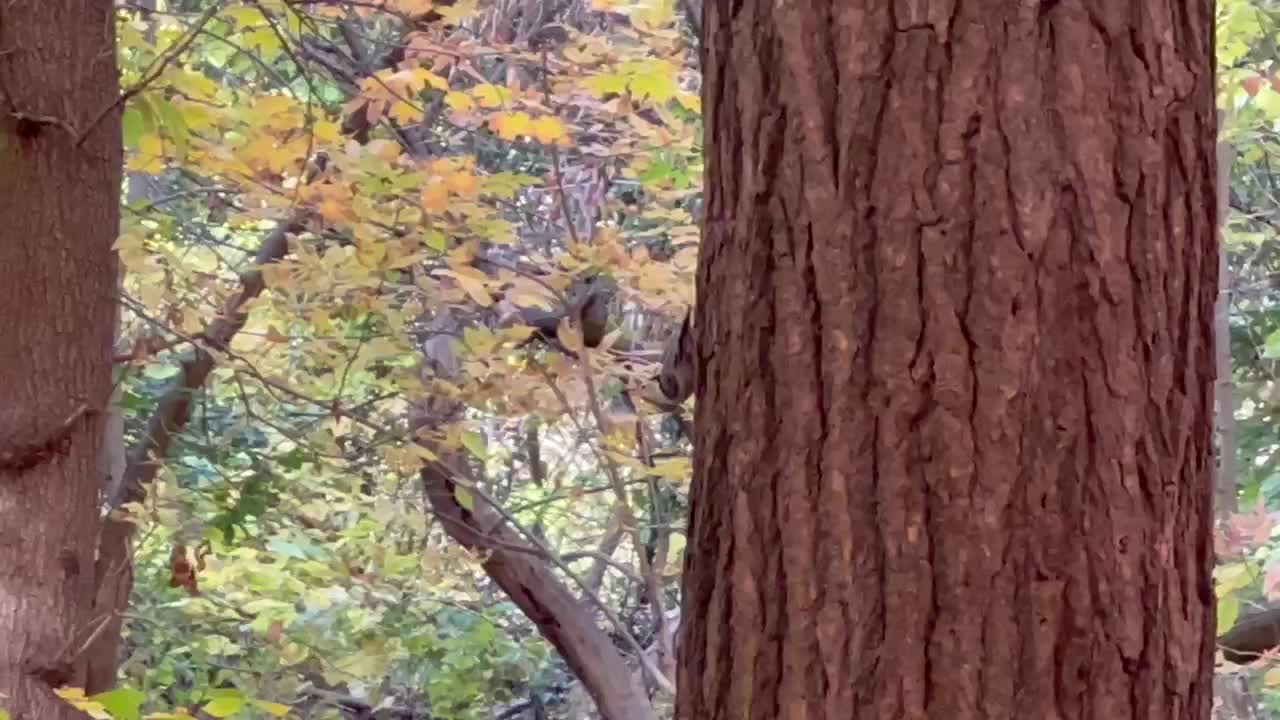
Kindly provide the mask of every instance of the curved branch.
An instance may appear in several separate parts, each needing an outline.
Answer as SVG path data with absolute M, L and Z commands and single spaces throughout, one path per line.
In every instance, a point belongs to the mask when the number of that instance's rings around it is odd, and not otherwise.
M 190 419 L 193 393 L 201 387 L 216 365 L 213 351 L 225 350 L 248 318 L 242 308 L 264 290 L 265 284 L 260 268 L 280 260 L 288 250 L 288 235 L 302 229 L 302 211 L 295 211 L 294 216 L 276 227 L 264 240 L 254 260 L 254 267 L 240 275 L 241 290 L 226 301 L 223 312 L 201 335 L 205 343 L 196 345 L 192 355 L 182 362 L 178 377 L 154 410 L 144 435 L 130 451 L 123 481 L 108 500 L 112 512 L 105 520 L 101 531 L 95 571 L 96 582 L 94 604 L 95 618 L 110 617 L 107 627 L 87 650 L 89 668 L 85 692 L 92 694 L 110 689 L 115 683 L 124 612 L 127 608 L 133 581 L 131 542 L 137 527 L 135 523 L 115 516 L 114 511 L 125 504 L 142 502 L 151 483 L 177 435 L 183 431 Z
M 434 512 L 450 520 L 442 525 L 453 539 L 471 550 L 484 551 L 487 555 L 482 564 L 487 574 L 538 628 L 540 632 L 554 647 L 591 694 L 603 716 L 609 720 L 656 720 L 657 716 L 645 692 L 607 635 L 598 627 L 592 614 L 555 576 L 547 564 L 537 557 L 510 551 L 502 546 L 521 544 L 520 537 L 503 521 L 488 529 L 478 527 L 475 516 L 458 502 L 451 474 L 440 463 L 425 464 L 420 474 L 425 494 Z

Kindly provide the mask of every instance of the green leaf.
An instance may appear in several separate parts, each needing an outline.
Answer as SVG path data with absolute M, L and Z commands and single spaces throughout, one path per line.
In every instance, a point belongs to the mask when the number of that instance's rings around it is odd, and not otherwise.
M 182 114 L 171 102 L 164 98 L 156 98 L 154 104 L 158 116 L 169 137 L 174 143 L 180 154 L 185 154 L 189 142 L 190 130 Z
M 142 124 L 142 131 L 144 135 L 147 134 L 155 133 L 158 127 L 158 115 L 152 100 L 151 94 L 143 93 L 134 97 L 131 106 L 136 107 L 139 113 Z
M 177 375 L 179 371 L 178 368 L 167 363 L 158 362 L 156 363 L 150 363 L 144 367 L 142 374 L 146 377 L 155 380 L 166 380 Z
M 208 694 L 215 699 L 203 706 L 202 710 L 209 715 L 220 718 L 228 717 L 240 711 L 245 703 L 245 696 L 239 690 L 214 690 Z
M 442 253 L 446 251 L 448 246 L 448 241 L 445 235 L 437 230 L 429 230 L 423 233 L 424 244 L 429 248 Z
M 469 511 L 474 511 L 475 503 L 474 498 L 469 490 L 461 486 L 455 486 L 454 493 L 455 498 L 462 507 Z
M 131 150 L 136 149 L 139 141 L 144 133 L 142 113 L 135 107 L 130 106 L 123 111 L 122 118 L 122 134 L 124 147 Z
M 282 557 L 288 557 L 306 560 L 309 556 L 307 551 L 297 544 L 277 538 L 274 538 L 268 542 L 267 548 L 273 553 Z
M 1254 573 L 1247 563 L 1240 562 L 1221 566 L 1216 569 L 1214 573 L 1216 582 L 1216 591 L 1219 598 L 1224 597 L 1235 591 L 1246 587 L 1253 581 Z
M 92 696 L 91 699 L 101 704 L 117 720 L 141 720 L 140 710 L 146 699 L 146 694 L 133 688 L 124 687 Z
M 1217 631 L 1219 638 L 1229 631 L 1234 625 L 1239 614 L 1240 607 L 1238 598 L 1234 595 L 1229 595 L 1218 600 L 1217 607 Z
M 1276 330 L 1269 334 L 1264 341 L 1263 357 L 1269 359 L 1280 357 L 1280 330 Z
M 469 450 L 478 460 L 485 461 L 487 458 L 487 448 L 484 436 L 474 431 L 463 432 L 461 441 L 465 448 Z

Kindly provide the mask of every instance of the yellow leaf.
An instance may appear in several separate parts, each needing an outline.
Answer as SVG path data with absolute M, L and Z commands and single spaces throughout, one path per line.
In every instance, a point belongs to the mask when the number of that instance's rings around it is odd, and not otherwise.
M 145 156 L 163 156 L 163 144 L 161 139 L 158 135 L 152 134 L 147 134 L 142 137 L 139 142 L 139 153 Z
M 125 266 L 135 272 L 146 266 L 152 254 L 145 248 L 145 237 L 135 232 L 126 232 L 118 237 L 114 247 Z
M 55 693 L 64 700 L 97 720 L 113 720 L 112 716 L 101 703 L 86 698 L 84 689 L 65 687 L 63 688 L 55 689 Z
M 523 111 L 498 113 L 491 119 L 490 124 L 499 137 L 509 141 L 513 141 L 522 135 L 530 135 L 532 128 L 532 118 Z
M 282 95 L 267 95 L 265 96 L 259 96 L 255 102 L 253 108 L 254 112 L 262 115 L 268 117 L 280 114 L 286 112 L 294 106 L 294 102 L 292 98 Z
M 470 91 L 481 107 L 491 109 L 501 107 L 507 99 L 507 93 L 493 84 L 479 84 Z
M 201 100 L 210 100 L 217 96 L 219 85 L 201 73 L 188 70 L 181 70 L 171 74 L 173 87 L 188 96 Z M 257 13 L 256 9 L 251 11 Z
M 454 272 L 450 273 L 467 294 L 478 304 L 484 307 L 492 306 L 493 301 L 483 281 L 469 276 Z
M 676 99 L 685 109 L 695 113 L 701 113 L 702 108 L 700 96 L 694 93 L 680 92 L 676 94 Z
M 415 71 L 416 75 L 428 86 L 436 90 L 449 91 L 449 83 L 445 78 L 425 68 L 417 68 Z
M 164 285 L 157 283 L 147 283 L 138 289 L 139 298 L 146 307 L 153 310 L 159 310 L 165 302 L 167 293 L 167 289 Z
M 565 125 L 558 117 L 550 116 L 543 116 L 533 121 L 531 131 L 533 136 L 543 144 L 553 144 L 568 139 Z
M 432 10 L 432 0 L 394 0 L 390 4 L 393 10 L 406 15 L 413 16 L 425 15 Z
M 402 124 L 412 124 L 416 123 L 422 119 L 424 115 L 423 111 L 418 107 L 408 102 L 402 101 L 397 101 L 391 106 L 390 113 L 391 117 Z
M 179 110 L 182 118 L 189 129 L 193 131 L 209 130 L 217 127 L 218 117 L 211 111 L 209 106 L 195 102 L 191 102 L 181 98 L 176 98 L 173 105 Z
M 369 242 L 357 242 L 356 256 L 358 261 L 366 267 L 373 268 L 377 268 L 386 256 L 386 245 L 380 242 Z
M 671 460 L 655 463 L 652 470 L 652 474 L 663 478 L 677 481 L 686 479 L 691 471 L 691 464 L 688 458 L 679 458 Z
M 598 96 L 617 93 L 624 93 L 627 89 L 627 77 L 616 73 L 601 73 L 589 76 L 581 81 L 584 88 Z
M 444 100 L 449 107 L 456 112 L 465 113 L 474 110 L 476 104 L 472 97 L 464 93 L 455 91 L 451 91 L 446 94 Z
M 341 137 L 340 127 L 338 123 L 326 120 L 320 120 L 315 123 L 313 129 L 316 139 L 326 143 L 334 143 L 339 141 Z
M 436 12 L 440 14 L 447 22 L 457 25 L 463 20 L 476 13 L 478 9 L 478 4 L 477 0 L 460 0 L 447 6 L 437 7 Z
M 556 306 L 553 300 L 540 293 L 534 293 L 516 292 L 514 293 L 509 293 L 511 301 L 521 307 L 528 307 L 539 308 L 550 311 Z
M 639 63 L 633 68 L 637 72 L 630 79 L 628 85 L 631 92 L 636 99 L 643 99 L 647 98 L 658 103 L 665 102 L 674 97 L 679 90 L 676 80 L 678 70 L 673 63 L 663 60 L 651 60 Z
M 193 312 L 189 310 L 183 312 L 180 324 L 183 332 L 193 336 L 198 335 L 203 329 L 207 323 L 197 313 Z
M 649 4 L 647 7 L 637 10 L 634 18 L 642 22 L 636 24 L 656 29 L 671 23 L 674 15 L 674 3 L 670 0 L 661 0 Z
M 461 507 L 468 511 L 474 511 L 475 507 L 474 499 L 469 490 L 459 485 L 454 488 L 455 499 Z
M 263 18 L 262 14 L 257 8 L 247 7 L 240 8 L 232 8 L 226 11 L 225 16 L 228 19 L 233 21 L 236 26 L 240 28 L 249 27 L 260 24 Z
M 448 191 L 448 187 L 438 179 L 432 178 L 426 185 L 421 192 L 420 203 L 424 210 L 431 212 L 441 212 L 447 209 L 449 196 Z

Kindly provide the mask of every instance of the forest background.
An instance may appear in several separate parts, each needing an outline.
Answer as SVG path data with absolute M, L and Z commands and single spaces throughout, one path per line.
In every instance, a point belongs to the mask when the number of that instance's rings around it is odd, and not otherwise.
M 91 668 L 87 686 L 62 689 L 64 700 L 99 718 L 244 717 L 585 718 L 610 701 L 630 706 L 629 718 L 669 717 L 690 464 L 688 387 L 679 374 L 685 313 L 692 304 L 703 180 L 697 3 L 686 0 L 348 0 L 136 0 L 117 3 L 127 178 L 117 250 L 123 266 L 104 510 L 109 511 L 97 604 L 116 610 L 84 637 Z M 1280 385 L 1280 181 L 1272 161 L 1280 152 L 1280 7 L 1268 0 L 1219 0 L 1217 26 L 1220 106 L 1224 264 L 1219 326 L 1231 339 L 1221 355 L 1218 572 L 1221 717 L 1280 717 L 1280 665 L 1271 658 L 1280 598 Z

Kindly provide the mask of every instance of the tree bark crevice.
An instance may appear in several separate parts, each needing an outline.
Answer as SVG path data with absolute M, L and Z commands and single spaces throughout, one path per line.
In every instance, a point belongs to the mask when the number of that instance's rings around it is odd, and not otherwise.
M 680 719 L 1205 717 L 1212 699 L 1213 310 L 1216 279 L 1212 6 L 1205 0 L 1178 7 L 1141 0 L 1093 16 L 1075 4 L 1038 7 L 994 2 L 933 5 L 785 5 L 751 0 L 707 5 L 703 94 L 707 135 L 706 229 L 698 275 L 695 453 L 678 709 Z

